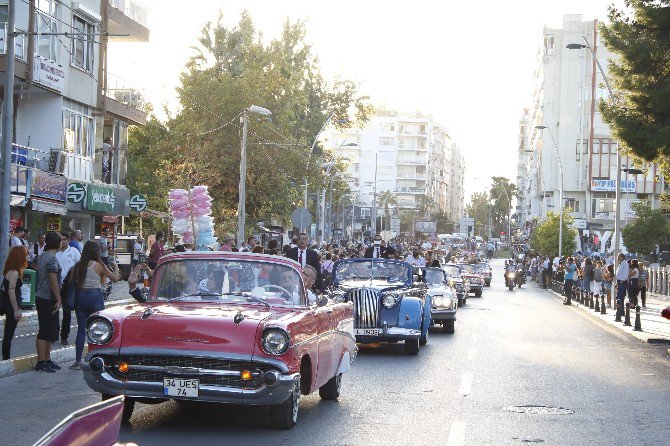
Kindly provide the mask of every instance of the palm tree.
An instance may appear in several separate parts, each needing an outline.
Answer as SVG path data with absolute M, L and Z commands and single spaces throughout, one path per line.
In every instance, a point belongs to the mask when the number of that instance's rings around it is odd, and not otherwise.
M 381 192 L 378 196 L 378 200 L 379 206 L 384 208 L 384 214 L 388 222 L 390 222 L 390 208 L 393 207 L 398 206 L 398 201 L 396 195 L 390 191 L 386 190 Z M 384 229 L 384 225 L 382 220 L 382 230 Z
M 417 200 L 417 206 L 420 213 L 423 217 L 428 218 L 430 213 L 430 210 L 435 208 L 435 203 L 432 197 L 425 195 L 420 195 Z

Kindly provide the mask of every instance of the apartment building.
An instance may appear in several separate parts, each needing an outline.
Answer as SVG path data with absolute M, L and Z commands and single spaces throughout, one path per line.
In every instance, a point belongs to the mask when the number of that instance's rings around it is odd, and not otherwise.
M 324 136 L 325 147 L 349 161 L 349 167 L 345 175 L 356 204 L 351 208 L 358 211 L 355 219 L 354 232 L 369 228 L 375 193 L 379 196 L 383 191 L 389 191 L 395 195 L 398 205 L 393 212 L 397 216 L 397 209 L 417 210 L 422 196 L 428 196 L 434 204 L 434 210 L 446 211 L 456 222 L 463 212 L 463 181 L 464 161 L 458 148 L 444 128 L 434 121 L 432 117 L 415 114 L 402 114 L 386 110 L 378 110 L 363 129 L 356 128 L 340 132 L 333 130 L 327 132 Z M 377 209 L 377 216 L 382 215 L 384 209 Z
M 143 125 L 146 119 L 142 91 L 116 78 L 107 65 L 107 50 L 118 42 L 147 42 L 149 38 L 147 10 L 132 0 L 82 0 L 73 3 L 54 0 L 16 1 L 15 87 L 13 97 L 15 106 L 13 150 L 11 220 L 13 226 L 26 226 L 34 234 L 55 230 L 81 229 L 87 239 L 92 237 L 103 224 L 114 225 L 119 217 L 129 215 L 130 192 L 125 186 L 128 126 Z M 4 79 L 7 63 L 5 47 L 7 27 L 8 3 L 0 0 L 0 77 Z M 110 137 L 111 143 L 102 143 Z
M 544 28 L 542 42 L 538 51 L 533 104 L 523 115 L 520 126 L 517 185 L 519 189 L 517 212 L 517 218 L 522 228 L 543 217 L 549 212 L 567 208 L 581 234 L 599 233 L 601 241 L 610 237 L 614 227 L 618 142 L 614 139 L 598 108 L 598 102 L 608 95 L 603 78 L 589 49 L 569 49 L 565 46 L 571 43 L 583 44 L 588 41 L 607 76 L 608 61 L 612 56 L 604 45 L 599 34 L 597 20 L 584 21 L 581 15 L 564 15 L 562 28 Z M 624 156 L 621 163 L 622 169 L 635 167 L 644 171 L 641 175 L 622 173 L 622 205 L 619 214 L 623 222 L 636 217 L 630 205 L 642 199 L 650 199 L 654 206 L 659 206 L 659 196 L 662 191 L 659 175 L 658 165 L 634 166 L 631 160 Z M 558 157 L 562 163 L 564 189 L 563 202 L 558 202 L 560 186 Z

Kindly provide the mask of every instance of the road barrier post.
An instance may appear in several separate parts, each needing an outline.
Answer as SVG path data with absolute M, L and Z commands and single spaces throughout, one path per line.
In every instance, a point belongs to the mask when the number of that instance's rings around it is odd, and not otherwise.
M 589 309 L 594 309 L 594 304 L 593 293 L 589 292 L 588 295 Z
M 595 294 L 593 296 L 594 301 L 595 299 L 594 312 L 600 312 L 600 305 L 599 301 L 598 296 L 599 295 Z
M 635 322 L 633 330 L 636 331 L 643 331 L 641 325 L 641 309 L 639 305 L 638 304 L 635 308 L 636 312 Z
M 623 310 L 619 303 L 618 299 L 615 299 L 614 303 L 615 307 L 615 322 L 621 322 L 622 320 L 622 314 Z
M 606 309 L 605 299 L 605 295 L 601 295 L 601 311 L 600 311 L 602 315 L 603 315 L 607 314 Z
M 630 306 L 628 305 L 626 305 L 625 312 L 625 317 L 623 325 L 626 326 L 630 326 L 632 325 L 630 319 Z

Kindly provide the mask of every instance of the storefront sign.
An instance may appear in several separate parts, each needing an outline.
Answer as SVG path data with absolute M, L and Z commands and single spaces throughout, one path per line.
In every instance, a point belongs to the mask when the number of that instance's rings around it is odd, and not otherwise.
M 62 66 L 58 65 L 56 62 L 50 61 L 39 56 L 35 55 L 34 63 L 33 76 L 35 82 L 62 93 L 63 91 L 65 80 L 65 71 Z
M 59 216 L 48 216 L 47 219 L 47 230 L 50 231 L 54 231 L 58 232 L 61 231 L 61 217 Z
M 11 220 L 10 218 L 10 222 L 9 229 L 10 227 L 10 232 L 13 233 L 16 228 L 19 227 L 23 226 L 23 219 L 18 219 L 12 218 Z
M 585 219 L 574 219 L 572 226 L 573 228 L 578 229 L 586 229 L 587 224 Z
M 53 174 L 40 170 L 36 169 L 32 171 L 32 185 L 31 196 L 56 201 L 61 203 L 65 203 L 66 199 L 67 183 L 67 179 L 62 176 Z
M 86 209 L 90 211 L 94 211 L 106 213 L 114 213 L 115 207 L 115 192 L 114 188 L 95 184 L 87 184 Z
M 78 183 L 69 183 L 67 187 L 67 201 L 71 203 L 79 203 L 83 201 L 86 197 L 86 188 L 84 184 Z
M 140 212 L 144 211 L 147 207 L 147 200 L 145 196 L 141 194 L 137 194 L 130 198 L 130 208 L 136 212 Z
M 591 191 L 598 192 L 616 192 L 616 180 L 593 179 L 591 182 Z M 629 181 L 621 180 L 621 192 L 636 192 L 636 181 Z

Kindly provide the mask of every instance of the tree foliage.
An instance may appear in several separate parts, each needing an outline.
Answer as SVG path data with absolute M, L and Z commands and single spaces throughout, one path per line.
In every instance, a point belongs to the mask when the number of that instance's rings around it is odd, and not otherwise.
M 636 213 L 636 219 L 631 223 L 622 228 L 622 236 L 624 244 L 628 251 L 646 255 L 653 251 L 656 244 L 664 243 L 670 235 L 670 228 L 667 220 L 661 209 L 657 209 L 653 210 L 649 201 L 645 200 L 632 204 L 632 208 Z
M 493 202 L 491 210 L 492 222 L 494 234 L 501 231 L 508 232 L 508 222 L 511 212 L 511 199 L 516 195 L 516 186 L 508 179 L 504 177 L 492 176 L 493 183 L 490 190 L 490 197 Z
M 475 229 L 480 231 L 480 233 L 487 227 L 489 218 L 490 208 L 489 196 L 487 192 L 476 192 L 472 194 L 470 201 L 466 206 L 466 212 L 469 217 L 474 218 Z
M 436 222 L 436 229 L 438 234 L 444 234 L 451 233 L 455 231 L 455 223 L 452 219 L 449 214 L 444 211 L 439 211 L 433 213 L 432 217 Z
M 530 244 L 532 249 L 542 254 L 550 256 L 554 256 L 558 255 L 559 238 L 559 226 L 560 217 L 558 213 L 549 212 L 546 219 L 543 222 L 536 226 L 531 236 Z M 562 251 L 562 255 L 571 255 L 575 252 L 576 246 L 576 238 L 578 234 L 577 230 L 572 227 L 573 218 L 569 216 L 568 211 L 564 211 L 563 218 Z
M 615 95 L 599 105 L 605 120 L 609 123 L 614 136 L 635 154 L 648 161 L 670 156 L 670 0 L 626 0 L 627 10 L 621 10 L 611 6 L 609 12 L 609 25 L 601 27 L 604 42 L 610 51 L 618 56 L 610 61 L 609 72 Z
M 147 167 L 131 167 L 131 181 L 138 185 L 145 179 L 153 184 L 153 176 L 169 179 L 165 184 L 158 180 L 156 194 L 163 194 L 169 187 L 186 187 L 190 184 L 204 184 L 209 186 L 219 233 L 235 227 L 238 196 L 241 135 L 240 113 L 252 105 L 263 106 L 273 112 L 270 118 L 248 112 L 246 209 L 248 222 L 278 220 L 286 224 L 293 209 L 302 205 L 305 177 L 309 182 L 311 190 L 326 187 L 329 181 L 318 164 L 337 159 L 332 152 L 313 157 L 310 148 L 324 123 L 332 115 L 332 122 L 341 127 L 364 124 L 372 111 L 367 97 L 360 96 L 354 83 L 347 80 L 337 80 L 331 85 L 322 78 L 318 62 L 306 40 L 304 22 L 285 22 L 280 37 L 267 41 L 255 27 L 249 13 L 243 12 L 236 27 L 223 26 L 221 14 L 216 22 L 207 23 L 193 49 L 195 53 L 182 72 L 178 90 L 180 110 L 164 124 L 156 123 L 137 130 L 133 143 L 135 150 L 140 150 L 140 142 L 152 141 L 152 147 L 147 152 L 155 155 L 128 159 L 132 163 L 147 162 Z M 333 181 L 333 201 L 337 203 L 346 189 L 343 178 L 337 177 Z M 165 134 L 156 130 L 161 124 Z

